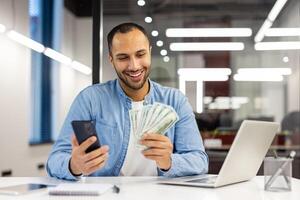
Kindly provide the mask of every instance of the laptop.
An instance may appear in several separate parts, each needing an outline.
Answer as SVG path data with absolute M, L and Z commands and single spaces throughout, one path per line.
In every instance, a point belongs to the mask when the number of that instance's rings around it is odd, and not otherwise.
M 280 126 L 279 123 L 273 122 L 254 121 L 250 120 L 244 120 L 240 127 L 226 158 L 218 175 L 208 175 L 210 174 L 203 175 L 182 177 L 176 178 L 164 179 L 158 182 L 164 184 L 179 185 L 190 186 L 207 187 L 214 188 L 241 182 L 246 181 L 252 178 L 256 175 L 271 144 Z

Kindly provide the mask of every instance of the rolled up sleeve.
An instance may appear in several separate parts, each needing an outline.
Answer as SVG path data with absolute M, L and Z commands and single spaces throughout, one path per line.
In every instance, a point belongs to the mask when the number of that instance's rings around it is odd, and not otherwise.
M 73 131 L 71 124 L 72 120 L 87 120 L 91 119 L 90 108 L 90 104 L 88 98 L 84 95 L 81 92 L 74 101 L 66 118 L 57 140 L 53 146 L 47 161 L 46 169 L 49 176 L 58 178 L 62 179 L 75 180 L 79 179 L 71 173 L 69 169 L 69 162 L 71 158 L 72 147 L 71 142 L 71 138 Z

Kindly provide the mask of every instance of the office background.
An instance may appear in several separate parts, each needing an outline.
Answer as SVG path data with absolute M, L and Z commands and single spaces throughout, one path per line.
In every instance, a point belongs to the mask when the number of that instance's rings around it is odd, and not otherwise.
M 164 85 L 180 88 L 180 77 L 177 70 L 186 68 L 199 69 L 231 68 L 231 73 L 227 81 L 215 81 L 191 80 L 185 82 L 185 92 L 194 109 L 197 121 L 211 159 L 211 171 L 217 171 L 224 158 L 241 120 L 246 119 L 256 119 L 280 122 L 287 125 L 278 134 L 273 144 L 283 156 L 291 149 L 299 150 L 300 140 L 299 120 L 300 102 L 300 33 L 300 2 L 296 0 L 287 1 L 269 28 L 298 28 L 293 36 L 266 36 L 259 42 L 295 42 L 296 46 L 292 51 L 287 46 L 280 50 L 256 50 L 255 45 L 255 38 L 277 0 L 249 0 L 241 1 L 227 0 L 199 1 L 195 0 L 159 1 L 130 1 L 104 0 L 102 5 L 103 13 L 103 52 L 100 66 L 102 71 L 100 80 L 104 82 L 116 77 L 114 70 L 108 61 L 106 38 L 108 31 L 117 24 L 128 21 L 132 21 L 143 25 L 151 35 L 153 50 L 151 79 Z M 93 40 L 92 1 L 58 0 L 51 1 L 35 0 L 0 0 L 0 123 L 1 127 L 0 136 L 0 171 L 2 176 L 45 176 L 44 166 L 53 141 L 55 140 L 72 101 L 79 91 L 92 83 L 92 75 L 86 67 L 92 68 L 92 44 Z M 169 28 L 251 28 L 252 34 L 248 37 L 167 37 L 165 32 Z M 234 76 L 240 68 L 283 68 L 291 70 L 276 81 L 236 81 Z M 228 50 L 172 51 L 169 45 L 175 42 L 242 42 L 245 48 L 237 51 Z M 40 43 L 34 50 L 23 45 L 17 32 Z M 51 51 L 45 51 L 46 46 L 64 55 L 60 61 L 51 58 Z M 203 82 L 203 87 L 197 88 L 197 81 Z M 158 30 L 158 36 L 152 35 L 153 30 Z M 300 165 L 299 159 L 294 165 L 299 169 Z M 157 41 L 163 41 L 163 46 L 157 45 Z M 264 79 L 272 76 L 271 72 Z

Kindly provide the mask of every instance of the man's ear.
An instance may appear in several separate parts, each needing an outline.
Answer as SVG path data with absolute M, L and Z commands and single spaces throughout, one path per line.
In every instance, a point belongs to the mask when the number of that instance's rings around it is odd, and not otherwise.
M 111 62 L 112 65 L 113 63 L 113 59 L 110 53 L 108 57 L 109 57 L 109 59 L 110 63 Z

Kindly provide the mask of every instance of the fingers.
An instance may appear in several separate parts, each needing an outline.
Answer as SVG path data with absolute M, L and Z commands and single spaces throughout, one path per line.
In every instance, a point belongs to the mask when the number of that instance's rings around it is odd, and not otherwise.
M 154 161 L 162 160 L 163 158 L 163 156 L 153 155 L 149 155 L 144 157 L 148 158 L 146 159 L 150 159 Z
M 71 137 L 72 145 L 73 146 L 75 147 L 76 145 L 76 147 L 80 145 L 79 144 L 74 134 L 73 133 Z
M 146 146 L 150 148 L 142 152 L 144 156 L 148 159 L 154 160 L 159 168 L 166 170 L 170 169 L 171 165 L 171 157 L 173 150 L 173 145 L 169 138 L 163 135 L 155 133 L 148 133 L 144 135 L 140 141 L 140 145 L 141 144 Z
M 146 140 L 141 140 L 140 143 L 141 144 L 146 146 L 150 148 L 160 148 L 158 149 L 172 148 L 172 144 L 168 142 L 155 141 L 151 140 L 150 141 Z
M 94 166 L 87 171 L 82 174 L 84 175 L 88 175 L 98 170 L 99 169 L 103 168 L 106 163 L 106 160 L 104 161 L 98 165 Z
M 83 174 L 86 175 L 88 175 L 94 172 L 103 167 L 104 167 L 105 164 L 108 159 L 109 156 L 107 152 L 106 154 L 100 156 L 84 164 Z
M 163 135 L 153 133 L 149 134 L 148 133 L 144 135 L 140 141 L 140 144 L 144 145 L 151 148 L 169 149 L 173 149 L 173 146 L 169 138 Z
M 97 138 L 95 136 L 91 136 L 93 137 L 90 137 L 84 141 L 84 142 L 80 144 L 79 148 L 81 152 L 85 152 L 89 146 L 93 144 L 95 141 L 96 143 Z
M 90 160 L 86 161 L 83 156 L 76 158 L 76 165 L 78 165 L 78 169 L 76 172 L 79 172 L 84 175 L 88 175 L 98 170 L 103 167 L 107 161 L 109 156 L 108 152 L 107 152 L 103 154 L 100 151 L 101 155 L 99 157 L 99 155 L 96 157 Z M 96 150 L 92 152 L 96 154 L 98 150 Z M 106 148 L 102 148 L 107 150 L 109 150 L 108 149 L 107 145 Z M 72 172 L 75 172 L 75 171 L 72 170 Z M 78 174 L 80 173 L 76 173 L 74 174 Z M 72 158 L 71 161 L 72 163 Z
M 166 136 L 161 134 L 153 133 L 147 133 L 142 136 L 142 140 L 148 140 L 163 141 L 169 141 L 169 138 Z
M 70 161 L 70 171 L 74 174 L 79 174 L 88 175 L 98 170 L 104 166 L 108 159 L 108 157 L 109 147 L 106 145 L 91 152 L 87 153 L 86 154 L 86 149 L 95 142 L 96 142 L 97 138 L 93 136 L 89 138 L 79 145 L 77 140 L 75 136 L 73 134 L 72 136 L 72 153 Z
M 108 153 L 105 154 L 94 159 L 87 162 L 86 164 L 86 168 L 90 169 L 96 166 L 100 165 L 100 164 L 108 159 Z
M 88 153 L 84 155 L 84 159 L 86 162 L 102 155 L 107 153 L 109 151 L 109 147 L 106 145 L 104 146 L 103 146 L 100 148 Z

